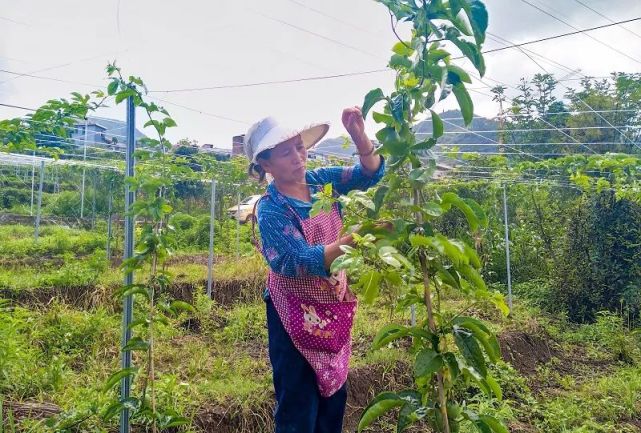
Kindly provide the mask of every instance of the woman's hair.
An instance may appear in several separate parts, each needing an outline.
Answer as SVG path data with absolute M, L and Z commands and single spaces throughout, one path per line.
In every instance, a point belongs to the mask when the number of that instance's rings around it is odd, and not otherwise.
M 250 176 L 258 180 L 259 183 L 263 183 L 266 177 L 266 173 L 263 168 L 259 163 L 253 163 L 253 162 L 249 164 L 248 173 Z M 262 159 L 270 159 L 271 155 L 271 149 L 268 149 L 261 152 L 257 155 L 257 160 Z

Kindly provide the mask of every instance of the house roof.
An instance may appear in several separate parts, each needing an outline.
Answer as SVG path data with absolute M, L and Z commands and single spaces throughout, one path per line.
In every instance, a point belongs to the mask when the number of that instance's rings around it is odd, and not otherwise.
M 89 116 L 87 121 L 91 124 L 103 129 L 103 133 L 109 136 L 113 136 L 117 137 L 119 142 L 125 142 L 127 124 L 123 121 L 100 117 Z M 136 141 L 146 137 L 146 135 L 136 128 L 134 132 L 134 136 Z

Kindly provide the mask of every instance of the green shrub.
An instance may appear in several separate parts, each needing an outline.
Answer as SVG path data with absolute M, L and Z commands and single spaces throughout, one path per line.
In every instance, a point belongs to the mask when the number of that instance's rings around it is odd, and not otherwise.
M 5 209 L 9 209 L 22 204 L 30 203 L 31 195 L 30 191 L 23 188 L 19 189 L 17 188 L 7 187 L 3 186 L 0 190 L 0 208 Z
M 62 192 L 55 194 L 46 209 L 46 213 L 57 216 L 74 217 L 80 217 L 80 202 L 81 196 L 79 192 L 71 191 L 62 191 Z

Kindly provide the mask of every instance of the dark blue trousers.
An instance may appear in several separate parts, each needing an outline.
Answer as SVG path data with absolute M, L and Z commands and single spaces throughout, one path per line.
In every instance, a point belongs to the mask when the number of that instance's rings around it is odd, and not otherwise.
M 276 397 L 275 420 L 275 433 L 341 433 L 347 397 L 346 385 L 329 398 L 324 398 L 319 393 L 314 372 L 307 361 L 294 346 L 290 337 L 286 332 L 271 300 L 266 299 L 269 345 L 269 354 L 273 372 L 273 379 Z

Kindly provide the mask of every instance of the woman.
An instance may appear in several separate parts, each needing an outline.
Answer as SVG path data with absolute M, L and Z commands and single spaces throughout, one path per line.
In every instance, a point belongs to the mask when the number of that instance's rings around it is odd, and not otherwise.
M 329 275 L 330 264 L 343 253 L 339 247 L 353 243 L 351 235 L 341 236 L 342 222 L 339 206 L 335 204 L 330 212 L 311 217 L 309 213 L 314 200 L 312 196 L 326 184 L 331 183 L 335 192 L 344 194 L 353 189 L 364 190 L 376 184 L 384 174 L 384 162 L 365 133 L 363 117 L 358 106 L 343 110 L 342 121 L 357 148 L 361 162 L 355 166 L 322 168 L 312 171 L 306 170 L 307 150 L 318 142 L 328 131 L 329 124 L 318 124 L 296 132 L 282 128 L 270 117 L 251 126 L 245 137 L 245 150 L 251 162 L 249 171 L 262 181 L 269 174 L 273 179 L 257 206 L 257 219 L 262 241 L 262 252 L 270 267 L 267 288 L 263 296 L 266 300 L 270 358 L 277 403 L 275 413 L 275 432 L 318 433 L 341 433 L 347 396 L 346 383 L 351 346 L 351 329 L 357 301 L 347 286 L 345 272 Z

